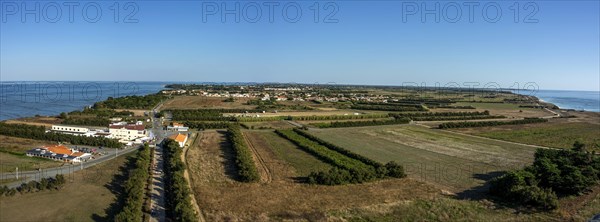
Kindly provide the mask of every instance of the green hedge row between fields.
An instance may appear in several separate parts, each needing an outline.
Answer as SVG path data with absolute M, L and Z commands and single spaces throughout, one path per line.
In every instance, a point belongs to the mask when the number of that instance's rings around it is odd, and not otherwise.
M 241 131 L 239 125 L 230 125 L 227 134 L 228 138 L 231 143 L 234 150 L 236 154 L 235 156 L 235 160 L 238 170 L 238 175 L 241 181 L 246 182 L 257 182 L 260 178 L 260 176 L 253 160 L 252 153 L 248 147 L 245 141 Z
M 388 114 L 389 116 L 397 118 L 402 117 L 436 117 L 457 116 L 481 116 L 490 115 L 489 111 L 485 110 L 487 111 L 477 112 L 479 111 L 471 112 L 422 112 L 400 113 L 390 113 Z
M 371 110 L 392 111 L 427 111 L 428 109 L 423 106 L 417 106 L 419 107 L 411 106 L 398 106 L 378 105 L 367 105 L 355 104 L 350 107 L 351 109 L 364 110 Z
M 229 122 L 203 122 L 191 121 L 188 121 L 184 122 L 184 125 L 188 127 L 201 130 L 204 129 L 226 129 L 226 128 L 235 123 Z
M 76 145 L 101 146 L 106 147 L 118 148 L 122 148 L 124 145 L 115 139 L 110 139 L 102 137 L 89 137 L 55 133 L 50 132 L 46 133 L 45 127 L 41 126 L 36 126 L 21 124 L 7 124 L 0 121 L 0 135 L 24 138 L 31 139 L 48 141 L 55 142 L 64 142 Z
M 493 126 L 510 125 L 515 125 L 535 123 L 541 123 L 549 121 L 547 119 L 537 118 L 526 118 L 521 120 L 505 121 L 490 121 L 468 122 L 453 122 L 443 123 L 439 125 L 440 130 L 441 129 L 458 128 L 479 127 Z
M 340 120 L 361 119 L 372 119 L 383 118 L 387 118 L 390 116 L 387 114 L 362 114 L 360 115 L 324 115 L 302 116 L 291 116 L 286 119 L 288 120 L 301 121 L 322 120 Z
M 345 121 L 341 122 L 337 121 L 328 123 L 316 123 L 310 124 L 320 128 L 331 128 L 352 127 L 373 126 L 382 125 L 386 125 L 405 124 L 410 123 L 411 119 L 407 118 L 394 118 L 396 119 L 386 120 L 382 120 L 360 121 Z
M 128 171 L 128 178 L 124 185 L 124 191 L 122 195 L 124 195 L 124 207 L 115 215 L 115 221 L 119 222 L 136 221 L 143 221 L 143 207 L 145 202 L 145 198 L 148 191 L 146 188 L 151 181 L 150 173 L 150 167 L 152 159 L 152 152 L 148 144 L 145 144 L 137 153 L 135 157 L 134 168 Z
M 197 217 L 191 202 L 191 197 L 192 193 L 189 189 L 188 183 L 184 176 L 185 165 L 181 159 L 182 151 L 177 142 L 171 139 L 167 139 L 163 144 L 165 163 L 165 187 L 167 215 L 168 218 L 173 221 L 188 222 L 194 222 L 198 221 Z

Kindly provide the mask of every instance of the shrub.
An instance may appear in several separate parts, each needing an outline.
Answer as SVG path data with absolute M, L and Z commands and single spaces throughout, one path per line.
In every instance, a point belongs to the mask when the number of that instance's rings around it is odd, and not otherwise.
M 236 154 L 235 157 L 235 161 L 238 168 L 238 175 L 241 180 L 245 182 L 254 182 L 259 181 L 260 177 L 257 170 L 253 160 L 252 153 L 247 146 L 241 131 L 239 125 L 231 125 L 228 129 L 228 138 L 231 143 Z

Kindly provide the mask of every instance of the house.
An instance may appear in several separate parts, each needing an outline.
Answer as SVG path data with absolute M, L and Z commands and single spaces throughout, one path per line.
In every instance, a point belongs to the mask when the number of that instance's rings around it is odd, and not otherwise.
M 189 130 L 189 128 L 184 126 L 184 124 L 176 122 L 172 122 L 170 126 L 167 126 L 167 130 L 171 131 L 175 131 L 184 132 Z
M 176 134 L 169 136 L 169 138 L 175 140 L 177 142 L 182 149 L 184 147 L 186 142 L 187 142 L 188 138 L 187 134 L 183 134 L 177 133 L 179 134 Z
M 53 145 L 51 146 L 45 146 L 38 148 L 32 149 L 26 152 L 26 155 L 30 157 L 38 157 L 47 158 L 53 160 L 67 162 L 72 163 L 83 162 L 88 160 L 93 156 L 89 153 L 81 152 L 63 145 Z
M 149 133 L 145 129 L 145 127 L 141 121 L 139 121 L 135 124 L 129 124 L 126 122 L 122 122 L 114 123 L 109 125 L 109 132 L 112 138 L 119 139 L 121 142 L 126 143 L 131 141 L 135 141 L 136 139 L 147 138 Z

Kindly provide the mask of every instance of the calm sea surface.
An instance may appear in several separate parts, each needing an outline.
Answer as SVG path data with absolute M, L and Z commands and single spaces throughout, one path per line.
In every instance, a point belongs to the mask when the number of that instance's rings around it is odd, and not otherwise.
M 158 92 L 168 83 L 164 82 L 0 82 L 0 120 L 3 120 L 38 115 L 57 115 L 62 112 L 67 112 L 75 110 L 80 110 L 95 103 L 95 102 L 104 100 L 110 97 L 118 97 L 130 95 L 144 95 Z M 517 93 L 528 95 L 533 95 L 547 102 L 553 103 L 561 108 L 600 112 L 600 92 L 596 91 L 573 91 L 551 90 L 539 90 L 537 91 L 521 91 Z
M 526 91 L 514 92 L 516 93 L 535 96 L 544 101 L 552 103 L 564 109 L 569 109 L 582 110 L 596 112 L 600 112 L 600 91 L 577 91 L 555 90 L 539 90 L 537 91 Z
M 164 88 L 167 83 L 155 82 L 0 82 L 0 120 L 3 120 L 38 115 L 54 115 L 75 110 L 80 110 L 95 103 L 106 99 L 109 97 L 120 97 L 130 95 L 143 95 L 155 93 Z

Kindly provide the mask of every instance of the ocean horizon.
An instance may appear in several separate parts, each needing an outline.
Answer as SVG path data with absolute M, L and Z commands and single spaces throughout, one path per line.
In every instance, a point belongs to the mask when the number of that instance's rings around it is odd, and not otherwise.
M 81 110 L 99 101 L 105 100 L 109 97 L 118 97 L 134 95 L 145 95 L 157 92 L 164 89 L 166 85 L 174 83 L 193 84 L 201 84 L 209 82 L 163 82 L 143 81 L 131 82 L 87 81 L 1 81 L 0 86 L 0 120 L 13 119 L 38 115 L 49 116 L 76 110 Z M 554 90 L 544 90 L 530 91 L 512 91 L 519 94 L 535 96 L 546 102 L 552 103 L 563 109 L 584 110 L 594 112 L 600 112 L 600 91 Z M 218 83 L 210 82 L 210 84 L 244 84 L 241 82 L 232 83 L 222 82 Z

